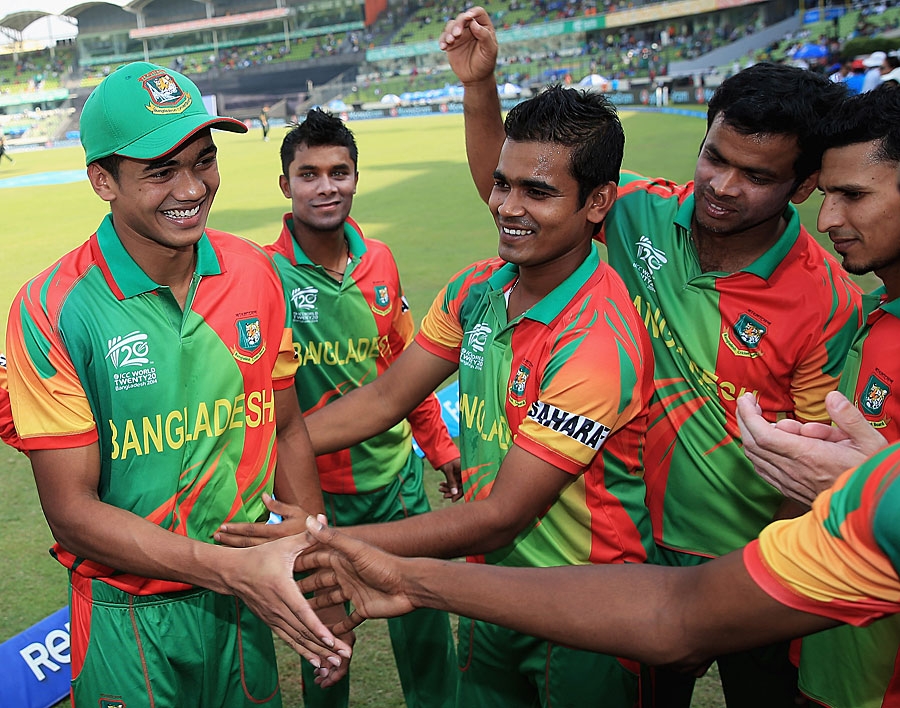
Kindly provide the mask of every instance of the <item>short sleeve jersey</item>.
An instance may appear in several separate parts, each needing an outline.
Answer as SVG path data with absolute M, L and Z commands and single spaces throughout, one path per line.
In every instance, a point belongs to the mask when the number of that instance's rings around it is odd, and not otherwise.
M 810 512 L 798 518 L 774 522 L 743 550 L 744 564 L 756 584 L 777 601 L 794 609 L 824 616 L 858 626 L 900 611 L 900 444 L 893 444 L 858 467 L 843 474 L 832 487 L 816 499 Z
M 804 638 L 802 643 L 800 673 L 800 687 L 806 695 L 831 708 L 877 708 L 900 704 L 900 615 L 876 622 L 865 628 L 843 626 Z M 900 441 L 900 390 L 895 390 L 900 381 L 900 300 L 885 301 L 884 288 L 864 297 L 866 321 L 854 340 L 842 376 L 839 388 L 863 413 L 872 425 L 890 441 Z
M 8 388 L 8 382 L 7 361 L 5 353 L 0 353 L 0 440 L 18 450 L 23 451 L 22 443 L 16 430 L 13 420 Z
M 563 283 L 519 317 L 508 322 L 506 298 L 518 275 L 517 267 L 497 259 L 476 263 L 457 275 L 436 298 L 415 340 L 429 352 L 459 364 L 461 456 L 465 499 L 470 502 L 488 496 L 507 451 L 514 444 L 573 476 L 555 502 L 504 548 L 473 560 L 502 565 L 538 567 L 595 563 L 643 562 L 651 551 L 652 541 L 641 473 L 640 441 L 646 425 L 646 406 L 652 391 L 652 356 L 647 335 L 618 276 L 601 260 L 595 244 L 588 258 Z
M 736 420 L 736 399 L 746 391 L 756 395 L 767 419 L 827 420 L 823 402 L 826 393 L 836 387 L 847 349 L 860 323 L 860 291 L 831 256 L 800 226 L 798 212 L 790 205 L 785 215 L 788 225 L 779 240 L 760 258 L 738 273 L 702 272 L 690 235 L 694 205 L 693 184 L 681 185 L 623 174 L 617 201 L 606 220 L 604 232 L 610 264 L 620 273 L 650 334 L 656 363 L 655 386 L 644 458 L 650 508 L 657 542 L 671 549 L 712 557 L 733 551 L 754 538 L 773 517 L 784 498 L 757 475 L 743 453 Z
M 335 280 L 320 266 L 311 262 L 293 237 L 291 214 L 286 214 L 279 239 L 268 248 L 281 272 L 289 299 L 294 346 L 299 362 L 295 385 L 302 411 L 308 413 L 373 380 L 387 369 L 412 340 L 414 325 L 401 285 L 396 263 L 388 247 L 379 241 L 364 238 L 358 224 L 349 218 L 343 227 L 351 256 L 341 283 Z M 322 489 L 333 494 L 360 494 L 380 489 L 393 481 L 411 453 L 411 424 L 404 420 L 387 431 L 348 449 L 317 457 L 317 463 Z M 432 394 L 410 415 L 417 441 L 433 465 L 438 466 L 459 456 L 442 419 L 440 404 Z
M 208 230 L 196 246 L 196 265 L 184 312 L 168 288 L 154 283 L 125 251 L 107 215 L 94 236 L 24 286 L 13 303 L 9 323 L 10 395 L 18 432 L 27 450 L 72 448 L 98 442 L 100 457 L 99 498 L 106 503 L 132 512 L 174 533 L 209 543 L 220 523 L 256 521 L 267 514 L 261 495 L 272 491 L 276 456 L 274 390 L 291 387 L 296 368 L 281 281 L 272 260 L 258 247 L 231 235 Z M 183 589 L 190 586 L 129 575 L 75 556 L 56 545 L 55 556 L 74 572 L 103 580 L 129 593 L 148 594 Z

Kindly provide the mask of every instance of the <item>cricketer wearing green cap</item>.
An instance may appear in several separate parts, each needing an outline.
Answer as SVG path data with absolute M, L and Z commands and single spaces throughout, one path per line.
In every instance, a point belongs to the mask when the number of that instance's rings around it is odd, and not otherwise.
M 281 706 L 271 628 L 317 667 L 327 663 L 337 681 L 351 653 L 314 614 L 293 581 L 292 567 L 299 548 L 291 539 L 246 550 L 214 545 L 212 535 L 223 522 L 259 520 L 267 514 L 262 497 L 273 492 L 314 512 L 324 511 L 314 459 L 293 386 L 296 365 L 282 284 L 277 269 L 261 249 L 239 237 L 205 228 L 219 180 L 212 128 L 246 132 L 241 122 L 208 114 L 196 85 L 179 73 L 146 63 L 133 63 L 110 74 L 84 104 L 81 126 L 90 185 L 111 209 L 90 239 L 27 283 L 15 299 L 9 320 L 9 383 L 14 419 L 31 461 L 43 509 L 56 541 L 52 553 L 70 572 L 72 705 L 148 707 Z

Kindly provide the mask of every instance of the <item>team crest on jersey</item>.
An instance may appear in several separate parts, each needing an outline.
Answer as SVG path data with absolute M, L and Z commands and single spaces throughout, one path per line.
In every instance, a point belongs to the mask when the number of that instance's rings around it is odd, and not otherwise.
M 884 404 L 887 398 L 890 394 L 890 387 L 873 373 L 869 378 L 860 400 L 860 405 L 864 413 L 871 416 L 879 415 L 883 410 Z
M 142 76 L 139 80 L 150 97 L 150 103 L 145 107 L 151 112 L 157 114 L 178 114 L 186 110 L 192 103 L 192 96 L 183 90 L 169 73 L 161 69 L 156 69 Z
M 262 337 L 260 321 L 258 317 L 250 317 L 237 320 L 236 325 L 238 333 L 238 346 L 232 352 L 235 359 L 244 363 L 252 364 L 259 359 L 266 349 Z
M 392 309 L 390 295 L 388 287 L 385 285 L 376 285 L 374 288 L 374 303 L 371 309 L 376 315 L 386 315 L 390 313 Z
M 517 407 L 523 407 L 526 405 L 525 392 L 527 381 L 530 374 L 530 368 L 524 363 L 519 367 L 514 376 L 509 389 L 509 395 L 508 399 L 511 404 Z
M 723 330 L 722 339 L 733 353 L 739 356 L 755 358 L 761 355 L 756 350 L 767 331 L 767 327 L 749 315 L 744 312 L 730 330 L 727 328 Z
M 126 704 L 123 700 L 119 699 L 106 699 L 104 698 L 99 700 L 99 708 L 127 708 Z

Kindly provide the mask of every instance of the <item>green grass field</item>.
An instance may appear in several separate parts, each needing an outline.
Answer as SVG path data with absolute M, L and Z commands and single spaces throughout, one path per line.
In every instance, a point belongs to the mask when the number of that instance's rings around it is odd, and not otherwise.
M 478 198 L 466 166 L 461 115 L 426 118 L 365 121 L 351 124 L 360 146 L 360 181 L 353 214 L 368 235 L 387 242 L 395 253 L 413 311 L 421 318 L 437 291 L 454 272 L 474 260 L 496 254 L 496 235 L 490 214 Z M 52 539 L 41 512 L 26 459 L 5 447 L 0 450 L 0 484 L 8 496 L 0 516 L 0 552 L 6 568 L 0 576 L 0 641 L 7 639 L 66 604 L 66 572 L 46 553 Z M 0 189 L 4 228 L 0 251 L 0 307 L 5 313 L 20 285 L 91 234 L 107 210 L 85 181 L 70 184 Z M 281 214 L 291 207 L 278 188 L 280 131 L 273 131 L 270 142 L 264 143 L 258 130 L 245 136 L 217 133 L 222 181 L 209 225 L 237 233 L 261 243 L 271 242 L 279 233 Z M 645 174 L 689 181 L 706 122 L 695 118 L 642 113 L 622 114 L 627 138 L 625 167 Z M 371 622 L 361 627 L 353 667 L 352 705 L 381 708 L 403 705 L 383 623 Z M 15 164 L 2 163 L 0 179 L 50 171 L 83 169 L 83 153 L 78 147 L 14 154 Z M 282 650 L 280 660 L 286 706 L 301 706 L 298 657 Z M 693 705 L 708 708 L 723 706 L 714 678 L 700 682 Z M 802 206 L 803 223 L 814 233 L 818 196 Z M 1 317 L 0 326 L 5 342 L 6 318 Z M 434 490 L 438 479 L 432 475 L 427 486 Z

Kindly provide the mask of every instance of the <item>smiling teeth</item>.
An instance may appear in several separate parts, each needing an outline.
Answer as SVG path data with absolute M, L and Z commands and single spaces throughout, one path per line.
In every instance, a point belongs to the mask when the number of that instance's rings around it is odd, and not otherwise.
M 174 218 L 189 218 L 194 216 L 201 210 L 199 205 L 189 210 L 168 210 L 163 212 L 167 217 Z
M 514 229 L 504 228 L 504 232 L 510 235 L 517 236 L 524 236 L 533 233 L 531 230 Z

